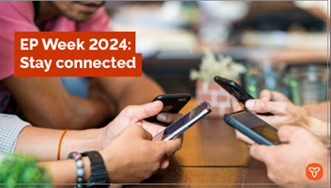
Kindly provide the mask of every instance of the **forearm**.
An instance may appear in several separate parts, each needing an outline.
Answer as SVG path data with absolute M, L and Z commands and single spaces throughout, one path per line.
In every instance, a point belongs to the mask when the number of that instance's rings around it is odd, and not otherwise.
M 99 127 L 104 125 L 108 122 L 110 115 L 109 109 L 103 101 L 96 99 L 85 99 L 75 96 L 71 96 L 71 98 L 67 100 L 66 101 L 71 104 L 67 106 L 68 110 L 67 108 L 66 120 L 63 124 L 58 124 L 56 128 L 62 129 L 74 129 L 79 130 Z M 60 115 L 58 118 L 61 119 Z M 56 127 L 49 127 L 51 128 L 55 128 Z
M 61 184 L 59 185 L 54 185 L 54 187 L 64 188 L 65 187 L 69 187 L 71 188 L 75 186 L 72 184 L 77 182 L 77 173 L 76 175 L 77 168 L 74 160 L 60 160 L 62 161 L 42 162 L 38 163 L 39 166 L 45 166 L 46 168 L 50 173 L 52 177 L 52 183 L 57 184 Z M 91 176 L 90 171 L 90 162 L 88 158 L 87 157 L 83 157 L 85 175 L 84 176 L 84 180 L 88 180 Z M 69 184 L 71 185 L 60 185 L 62 184 Z
M 94 99 L 85 99 L 72 95 L 67 92 L 58 78 L 52 77 L 54 78 L 49 77 L 45 78 L 33 77 L 26 78 L 22 77 L 10 77 L 2 81 L 2 82 L 10 92 L 29 122 L 34 126 L 51 128 L 62 129 L 68 128 L 73 129 L 84 129 L 98 126 L 109 117 L 109 112 L 107 107 L 102 100 Z
M 328 109 L 330 109 L 330 101 L 326 102 L 323 102 L 315 104 L 310 105 L 306 105 L 300 106 L 305 109 L 314 117 L 321 120 L 326 121 L 327 121 L 328 113 Z M 329 112 L 330 114 L 330 111 Z
M 119 105 L 118 112 L 122 111 L 126 106 L 131 105 L 139 105 L 150 102 L 157 96 L 164 93 L 163 89 L 154 81 L 151 79 L 147 77 L 141 77 L 143 78 L 136 79 L 128 85 L 128 87 L 124 90 L 123 91 L 121 95 L 122 96 L 119 100 Z
M 98 82 L 103 89 L 105 91 L 109 98 L 111 98 L 115 106 L 116 110 L 115 114 L 117 114 L 127 106 L 130 105 L 138 105 L 150 102 L 154 99 L 157 95 L 164 94 L 163 90 L 155 81 L 143 74 L 142 77 L 137 78 L 129 77 L 122 78 L 102 77 L 96 78 Z
M 316 118 L 312 117 L 310 118 L 309 119 L 309 126 L 308 128 L 325 144 L 327 144 L 330 137 L 330 124 L 328 122 L 322 121 Z M 328 148 L 330 147 L 329 145 Z
M 25 154 L 29 154 L 35 156 L 38 161 L 45 161 L 56 160 L 57 158 L 58 149 L 60 138 L 64 130 L 58 130 L 42 128 L 34 127 L 25 127 L 21 132 L 18 139 L 16 146 L 15 152 Z M 102 146 L 101 143 L 101 137 L 103 129 L 91 129 L 87 130 L 79 131 L 70 130 L 64 135 L 60 152 L 60 159 L 65 159 L 70 152 L 77 151 L 100 150 Z

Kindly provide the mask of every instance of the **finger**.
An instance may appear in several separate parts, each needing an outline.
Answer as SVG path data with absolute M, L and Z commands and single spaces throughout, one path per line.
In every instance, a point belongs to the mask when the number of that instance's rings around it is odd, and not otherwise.
M 160 168 L 162 169 L 164 169 L 168 168 L 169 164 L 170 164 L 169 160 L 165 160 L 161 163 Z
M 250 149 L 252 145 L 248 144 L 246 144 L 247 149 Z
M 239 131 L 237 130 L 235 130 L 236 136 L 237 139 L 241 141 L 246 143 L 247 144 L 251 145 L 255 143 L 254 141 Z
M 126 107 L 121 113 L 121 114 L 124 113 L 126 117 L 135 122 L 139 121 L 148 117 L 149 117 L 153 116 L 157 114 L 162 110 L 163 106 L 162 102 L 160 101 L 156 101 L 142 105 L 134 105 Z
M 125 129 L 124 128 L 123 134 L 127 133 L 128 132 L 134 136 L 138 136 L 144 139 L 151 140 L 152 140 L 152 134 L 151 134 L 142 127 L 136 124 L 133 124 L 129 126 Z
M 298 135 L 301 137 L 305 137 L 308 141 L 309 139 L 309 135 L 306 133 L 309 133 L 309 131 L 302 127 L 295 126 L 283 125 L 278 131 L 278 136 L 281 142 L 290 143 L 294 143 L 292 142 L 298 141 Z
M 170 154 L 175 152 L 179 150 L 181 148 L 182 144 L 182 140 L 180 137 L 172 140 L 164 141 L 160 142 L 160 144 L 162 148 L 164 155 Z
M 265 163 L 265 162 L 272 154 L 272 152 L 274 148 L 274 146 L 270 146 L 254 144 L 250 147 L 250 155 L 256 159 Z
M 143 121 L 142 127 L 152 135 L 154 136 L 160 132 L 161 131 L 165 129 L 165 127 L 154 123 L 146 122 L 148 121 Z
M 289 104 L 291 104 L 292 103 L 284 102 L 275 102 L 258 99 L 254 99 L 256 100 L 247 100 L 245 104 L 246 108 L 249 110 L 259 113 L 265 113 L 269 112 L 273 114 L 278 115 L 282 114 L 286 111 L 285 110 L 289 108 Z
M 264 89 L 264 91 L 263 89 L 260 93 L 260 99 L 270 101 L 272 100 L 272 92 L 269 90 Z
M 171 153 L 167 154 L 167 156 L 171 156 L 175 154 L 174 153 Z
M 157 120 L 161 122 L 168 123 L 168 124 L 172 123 L 181 117 L 183 115 L 176 113 L 177 114 L 171 113 L 161 113 L 157 115 Z
M 261 91 L 260 95 L 260 99 L 275 101 L 282 101 L 289 102 L 289 99 L 282 93 L 276 91 L 264 90 L 262 91 Z
M 233 96 L 230 100 L 232 109 L 232 111 L 238 111 L 243 109 L 238 100 L 234 97 Z

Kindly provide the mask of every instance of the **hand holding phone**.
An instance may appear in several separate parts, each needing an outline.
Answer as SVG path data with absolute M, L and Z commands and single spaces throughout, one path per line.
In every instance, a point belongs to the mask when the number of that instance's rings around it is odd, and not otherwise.
M 267 123 L 246 109 L 243 110 L 227 114 L 224 115 L 224 119 L 226 122 L 228 124 L 244 134 L 256 142 L 260 144 L 269 145 L 276 145 L 281 143 L 281 142 L 278 137 L 277 133 L 277 129 Z
M 223 88 L 230 94 L 236 97 L 243 108 L 245 108 L 245 103 L 247 100 L 254 99 L 251 95 L 250 95 L 242 88 L 236 83 L 233 81 L 222 77 L 216 76 L 214 77 L 214 81 L 220 85 Z M 274 114 L 268 113 L 259 113 L 259 115 L 272 115 Z
M 190 127 L 194 125 L 194 124 L 212 111 L 212 109 L 207 101 L 203 101 L 193 109 L 191 111 L 184 115 L 166 128 L 153 137 L 153 141 L 159 141 L 161 140 L 165 141 L 173 139 L 180 135 Z M 162 139 L 165 134 L 167 138 Z
M 163 104 L 163 108 L 160 113 L 164 112 L 171 113 L 178 113 L 187 103 L 191 98 L 190 94 L 166 94 L 164 95 L 160 95 L 153 99 L 152 102 L 155 101 L 160 100 Z M 145 119 L 146 121 L 153 122 L 158 122 L 157 118 L 156 117 L 157 115 L 150 117 Z

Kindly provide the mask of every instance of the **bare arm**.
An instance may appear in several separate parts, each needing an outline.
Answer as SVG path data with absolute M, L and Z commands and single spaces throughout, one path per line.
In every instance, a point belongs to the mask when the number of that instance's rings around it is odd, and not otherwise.
M 327 110 L 329 106 L 330 108 L 330 101 L 326 102 L 323 102 L 315 104 L 300 106 L 303 108 L 308 111 L 309 114 L 315 118 L 319 119 L 323 121 L 327 121 L 328 112 Z M 279 92 L 267 90 L 263 90 L 260 94 L 260 99 L 262 99 L 270 101 L 279 101 L 290 102 L 290 100 L 283 94 Z
M 327 121 L 328 114 L 328 110 L 326 109 L 330 109 L 330 101 L 326 102 L 323 102 L 315 104 L 310 105 L 306 105 L 300 106 L 305 109 L 314 117 L 321 120 L 326 121 Z M 330 114 L 330 111 L 329 112 Z
M 76 173 L 77 169 L 76 164 L 74 160 L 61 160 L 61 161 L 41 162 L 37 164 L 40 166 L 45 166 L 51 174 L 53 183 L 57 184 L 61 184 L 59 185 L 54 185 L 54 187 L 64 188 L 69 187 L 71 188 L 75 186 L 73 185 L 60 185 L 63 184 L 71 184 L 76 183 L 77 179 L 77 177 Z M 84 180 L 88 180 L 91 175 L 90 174 L 91 171 L 90 166 L 90 162 L 88 158 L 87 157 L 83 157 L 85 175 L 84 176 Z
M 48 161 L 57 159 L 57 155 L 59 143 L 60 138 L 64 130 L 58 130 L 42 128 L 30 126 L 23 129 L 20 134 L 16 145 L 15 152 L 32 155 L 39 161 Z M 102 136 L 106 133 L 102 132 L 106 130 L 102 129 L 89 129 L 87 130 L 82 130 L 78 131 L 72 130 L 67 131 L 67 132 L 63 138 L 62 143 L 60 155 L 60 159 L 65 159 L 70 152 L 75 151 L 102 150 Z
M 159 169 L 159 168 L 164 169 L 169 166 L 169 162 L 164 156 L 170 155 L 181 148 L 182 139 L 178 138 L 168 141 L 152 141 L 152 135 L 140 126 L 138 125 L 131 125 L 122 132 L 106 147 L 100 151 L 100 153 L 106 166 L 107 172 L 109 177 L 113 183 L 137 183 L 149 177 Z M 62 160 L 62 161 L 38 163 L 41 165 L 45 165 L 53 176 L 53 183 L 75 183 L 77 177 L 76 172 L 77 168 L 73 160 Z M 84 176 L 85 181 L 90 178 L 90 164 L 88 158 L 84 157 L 83 159 L 84 163 L 84 169 L 86 173 Z
M 157 95 L 164 94 L 164 92 L 160 86 L 154 81 L 144 74 L 143 73 L 142 77 L 100 77 L 96 78 L 101 87 L 107 94 L 111 100 L 116 109 L 115 114 L 117 114 L 128 105 L 132 105 L 143 104 L 152 101 Z
M 148 117 L 159 113 L 162 108 L 162 102 L 158 101 L 152 103 L 148 103 L 144 105 L 130 106 L 126 108 L 111 122 L 106 127 L 98 129 L 76 130 L 69 130 L 64 136 L 62 142 L 60 159 L 65 159 L 68 154 L 73 151 L 80 151 L 97 150 L 99 151 L 111 143 L 115 137 L 127 127 L 132 124 L 138 124 L 151 134 L 154 135 L 165 128 L 142 120 Z M 38 161 L 56 160 L 60 138 L 64 130 L 58 130 L 43 128 L 29 126 L 24 128 L 20 133 L 16 146 L 15 151 L 16 152 L 24 154 L 29 154 L 35 156 Z
M 60 81 L 58 77 L 47 77 L 43 78 L 37 77 L 13 77 L 13 76 L 1 81 L 11 93 L 29 122 L 36 126 L 42 127 L 62 129 L 68 128 L 71 129 L 84 129 L 98 126 L 103 122 L 104 122 L 109 115 L 109 108 L 98 98 L 83 99 L 69 94 L 65 89 Z

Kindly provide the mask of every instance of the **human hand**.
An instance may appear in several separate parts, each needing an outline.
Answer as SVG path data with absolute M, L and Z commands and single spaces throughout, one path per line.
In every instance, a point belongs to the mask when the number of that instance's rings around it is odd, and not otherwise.
M 326 123 L 311 116 L 305 109 L 295 105 L 290 102 L 270 101 L 259 99 L 254 100 L 248 100 L 245 104 L 247 109 L 253 112 L 258 113 L 265 113 L 269 112 L 275 115 L 270 116 L 256 115 L 274 127 L 279 128 L 285 124 L 302 126 L 307 128 L 313 132 L 324 142 L 327 142 L 327 127 Z M 236 135 L 237 139 L 246 143 L 250 145 L 255 142 L 240 132 L 236 130 Z M 235 98 L 231 99 L 232 108 L 236 111 L 241 110 L 242 108 L 237 100 Z
M 261 145 L 255 144 L 251 146 L 250 151 L 251 156 L 265 163 L 267 168 L 267 174 L 270 180 L 277 183 L 327 183 L 327 174 L 325 171 L 328 170 L 327 163 L 327 150 L 325 146 L 310 132 L 306 129 L 301 127 L 287 126 L 283 126 L 278 130 L 278 135 L 280 140 L 283 144 L 275 146 L 271 146 Z M 307 178 L 305 174 L 307 165 L 311 163 L 317 163 L 321 164 L 324 170 L 324 174 L 321 180 L 317 181 L 311 181 Z
M 182 116 L 180 113 L 168 113 L 165 112 L 158 114 L 156 117 L 159 122 L 164 122 L 162 123 L 170 124 L 177 120 L 178 119 Z
M 279 101 L 290 102 L 290 101 L 283 93 L 275 91 L 272 91 L 264 89 L 264 90 L 261 91 L 260 95 L 260 99 L 270 101 Z
M 160 101 L 156 101 L 154 102 L 149 103 L 142 105 L 133 105 L 129 106 L 122 110 L 120 114 L 111 122 L 104 128 L 100 131 L 103 131 L 104 133 L 102 137 L 102 142 L 103 148 L 109 144 L 115 137 L 116 136 L 127 127 L 132 124 L 136 124 L 139 125 L 152 134 L 153 136 L 160 132 L 160 131 L 164 129 L 164 127 L 145 121 L 142 119 L 155 115 L 160 112 L 163 106 L 162 102 Z
M 159 168 L 164 169 L 169 166 L 169 161 L 164 158 L 173 153 L 181 148 L 182 139 L 180 137 L 169 141 L 151 141 L 152 135 L 140 126 L 134 124 L 129 126 L 124 130 L 107 146 L 100 152 L 105 162 L 109 177 L 113 183 L 137 183 L 149 177 L 159 169 Z
M 247 100 L 245 104 L 246 108 L 251 111 L 257 113 L 266 113 L 268 112 L 274 115 L 266 116 L 262 115 L 258 115 L 259 117 L 268 123 L 277 128 L 280 128 L 280 126 L 285 124 L 294 125 L 304 126 L 310 129 L 315 125 L 311 121 L 315 122 L 314 118 L 304 109 L 289 102 L 273 101 L 268 101 L 260 99 L 256 99 L 254 100 Z

